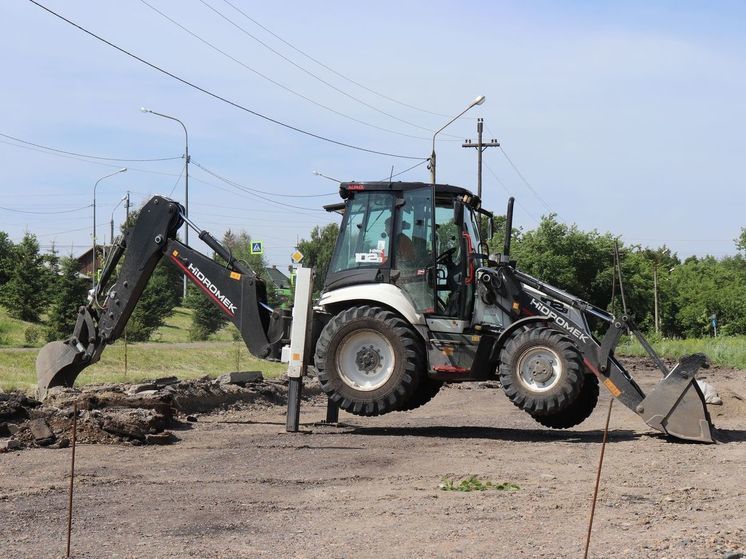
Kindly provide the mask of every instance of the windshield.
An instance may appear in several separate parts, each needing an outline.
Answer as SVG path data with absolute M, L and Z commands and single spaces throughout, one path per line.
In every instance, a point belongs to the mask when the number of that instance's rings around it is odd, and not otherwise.
M 387 192 L 358 192 L 348 204 L 330 268 L 330 272 L 335 272 L 366 267 L 377 267 L 383 264 L 390 256 L 390 242 L 391 218 L 393 214 L 394 196 Z

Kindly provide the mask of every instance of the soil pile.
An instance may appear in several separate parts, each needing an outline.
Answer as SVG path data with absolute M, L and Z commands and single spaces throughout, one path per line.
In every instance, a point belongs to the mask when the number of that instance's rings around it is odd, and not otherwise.
M 161 378 L 135 385 L 117 384 L 87 386 L 80 389 L 55 387 L 47 391 L 42 401 L 27 396 L 21 392 L 0 393 L 0 453 L 30 447 L 64 448 L 70 444 L 74 412 L 77 407 L 77 440 L 82 443 L 117 444 L 168 444 L 180 440 L 173 432 L 188 429 L 197 420 L 196 413 L 208 413 L 218 409 L 260 409 L 287 403 L 287 385 L 285 380 L 264 380 L 260 373 L 232 373 L 215 379 L 207 377 L 195 380 L 181 381 L 174 377 Z M 304 395 L 307 399 L 321 397 L 317 382 L 311 379 L 305 379 Z

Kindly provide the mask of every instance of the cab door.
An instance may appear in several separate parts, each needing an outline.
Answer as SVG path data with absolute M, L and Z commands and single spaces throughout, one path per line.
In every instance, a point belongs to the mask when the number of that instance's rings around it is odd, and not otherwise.
M 434 285 L 430 278 L 434 265 L 433 242 L 433 219 L 432 188 L 426 187 L 402 191 L 398 200 L 395 224 L 393 232 L 392 271 L 392 280 L 408 297 L 418 313 L 427 315 L 435 312 L 435 294 Z

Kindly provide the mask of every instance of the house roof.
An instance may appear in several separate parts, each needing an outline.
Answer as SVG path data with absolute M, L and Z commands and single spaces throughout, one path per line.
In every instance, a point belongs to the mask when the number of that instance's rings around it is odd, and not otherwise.
M 269 277 L 276 287 L 282 289 L 287 289 L 291 287 L 290 280 L 287 276 L 274 266 L 273 267 L 267 268 L 266 271 Z

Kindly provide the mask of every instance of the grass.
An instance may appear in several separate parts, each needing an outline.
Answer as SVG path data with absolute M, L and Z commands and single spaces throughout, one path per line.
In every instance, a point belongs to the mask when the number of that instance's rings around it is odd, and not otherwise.
M 25 333 L 28 328 L 39 328 L 40 326 L 10 317 L 5 309 L 0 306 L 0 347 L 6 346 L 11 347 L 24 347 L 28 346 Z
M 78 384 L 90 384 L 120 382 L 137 382 L 164 376 L 176 376 L 181 379 L 197 378 L 205 375 L 214 376 L 237 370 L 259 370 L 268 378 L 277 377 L 286 371 L 286 365 L 257 359 L 250 355 L 242 342 L 202 342 L 187 344 L 129 344 L 127 348 L 127 372 L 124 368 L 124 345 L 120 341 L 105 350 L 100 361 L 86 369 L 78 378 Z M 36 387 L 35 362 L 38 349 L 2 349 L 0 353 L 0 388 L 5 390 L 16 389 L 31 391 Z
M 443 491 L 448 491 L 467 492 L 492 490 L 515 491 L 521 489 L 518 485 L 510 482 L 496 483 L 489 481 L 482 481 L 477 476 L 473 475 L 457 482 L 451 478 L 444 478 L 438 487 Z
M 11 318 L 8 314 L 6 309 L 0 306 L 0 347 L 42 347 L 45 343 L 44 337 L 40 336 L 39 341 L 33 345 L 26 342 L 26 330 L 30 328 L 43 329 L 42 325 Z M 189 328 L 191 324 L 192 310 L 187 308 L 177 307 L 171 316 L 167 318 L 164 325 L 155 332 L 151 338 L 150 342 L 161 343 L 186 343 L 191 341 L 189 335 Z M 239 335 L 233 324 L 229 324 L 211 336 L 210 341 L 234 341 L 234 334 Z
M 191 309 L 177 308 L 166 324 L 155 333 L 151 342 L 127 345 L 127 372 L 124 366 L 125 354 L 123 340 L 119 340 L 104 351 L 99 362 L 87 368 L 78 378 L 78 384 L 87 384 L 121 382 L 137 382 L 164 376 L 176 376 L 181 379 L 197 378 L 205 375 L 214 376 L 237 370 L 260 370 L 266 378 L 278 377 L 286 371 L 287 365 L 257 359 L 250 355 L 242 341 L 234 341 L 235 326 L 228 325 L 214 335 L 210 341 L 190 343 L 188 330 L 191 320 Z M 36 344 L 37 348 L 28 348 L 25 339 L 25 330 L 33 324 L 10 318 L 4 309 L 0 306 L 0 347 L 0 366 L 0 386 L 3 390 L 20 389 L 32 393 L 36 386 L 35 362 L 39 347 L 45 344 L 43 340 Z
M 189 342 L 189 329 L 191 324 L 192 310 L 187 308 L 177 307 L 174 312 L 166 321 L 165 325 L 158 329 L 151 338 L 151 342 L 174 343 L 182 343 Z M 233 333 L 239 334 L 232 324 L 227 324 L 226 326 L 211 336 L 210 340 L 219 341 L 234 341 Z
M 704 353 L 709 357 L 712 363 L 723 366 L 741 369 L 746 369 L 746 336 L 732 336 L 728 337 L 693 339 L 667 339 L 651 342 L 652 346 L 659 355 L 672 359 L 678 359 L 685 355 L 696 353 Z M 616 353 L 621 356 L 648 356 L 645 351 L 636 339 L 627 339 L 617 347 Z

